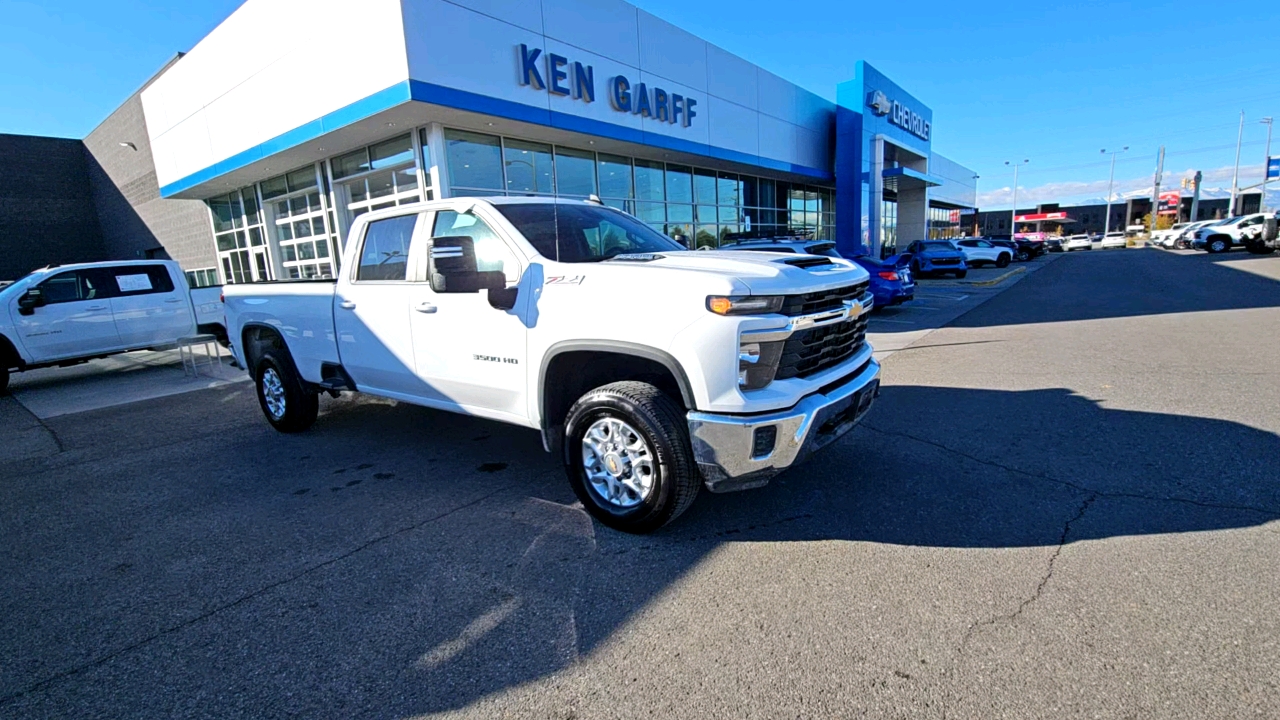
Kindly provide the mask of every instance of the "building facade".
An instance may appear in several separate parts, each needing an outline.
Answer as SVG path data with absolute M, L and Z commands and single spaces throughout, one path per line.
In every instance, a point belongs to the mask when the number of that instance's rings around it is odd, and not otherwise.
M 1041 213 L 1065 213 L 1067 221 L 1017 222 L 1017 232 L 1032 232 L 1041 231 L 1068 235 L 1077 233 L 1100 234 L 1107 230 L 1124 231 L 1127 227 L 1146 223 L 1151 209 L 1150 198 L 1131 198 L 1111 203 L 1110 220 L 1107 224 L 1107 204 L 1101 203 L 1070 206 L 1061 206 L 1057 204 L 1042 204 L 1035 207 L 1017 210 L 1017 216 L 1031 215 Z M 1193 222 L 1227 217 L 1229 198 L 1206 198 L 1199 200 L 1192 218 L 1192 197 L 1181 197 L 1175 222 Z M 996 211 L 982 211 L 977 213 L 978 234 L 987 237 L 1010 237 L 1014 216 L 1009 210 Z M 1260 212 L 1261 192 L 1241 193 L 1236 202 L 1241 215 Z
M 856 79 L 837 88 L 837 105 L 621 0 L 308 0 L 248 0 L 188 53 L 176 59 L 87 138 L 86 146 L 119 193 L 103 193 L 99 204 L 132 209 L 103 224 L 110 253 L 168 253 L 200 284 L 334 276 L 338 269 L 343 239 L 355 216 L 388 206 L 461 195 L 597 196 L 667 234 L 686 238 L 693 247 L 714 248 L 733 236 L 801 235 L 834 240 L 843 250 L 875 252 L 950 229 L 951 212 L 974 207 L 972 172 L 931 152 L 933 112 L 865 63 L 858 63 Z M 315 63 L 315 38 L 340 38 L 347 62 Z

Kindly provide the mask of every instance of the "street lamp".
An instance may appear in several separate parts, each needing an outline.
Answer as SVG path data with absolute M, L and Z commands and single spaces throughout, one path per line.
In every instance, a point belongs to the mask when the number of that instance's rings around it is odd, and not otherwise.
M 1101 154 L 1110 154 L 1111 158 L 1109 184 L 1106 205 L 1106 214 L 1104 224 L 1104 238 L 1109 233 L 1110 211 L 1112 199 L 1114 180 L 1114 170 L 1116 155 L 1121 154 L 1129 149 L 1129 146 L 1124 146 L 1121 150 L 1108 152 L 1105 148 L 1101 150 Z
M 980 227 L 977 203 L 977 180 L 981 178 L 979 174 L 973 175 L 975 196 L 974 201 L 974 227 L 975 237 L 982 235 L 982 231 L 978 228 Z
M 1266 148 L 1266 153 L 1264 157 L 1264 175 L 1262 184 L 1259 211 L 1265 213 L 1267 200 L 1266 192 L 1267 188 L 1270 157 L 1270 151 L 1273 121 L 1273 117 L 1264 117 L 1259 122 L 1268 126 Z
M 1013 191 L 1013 207 L 1011 211 L 1011 240 L 1016 233 L 1016 212 L 1018 185 L 1018 172 L 1020 166 L 1029 163 L 1029 159 L 1024 159 L 1021 163 L 1005 161 L 1006 166 L 1012 165 L 1014 170 Z

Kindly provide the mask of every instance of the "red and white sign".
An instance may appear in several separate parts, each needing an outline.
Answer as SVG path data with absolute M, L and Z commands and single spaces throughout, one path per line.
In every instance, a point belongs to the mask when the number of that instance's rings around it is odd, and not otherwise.
M 951 210 L 949 214 L 949 222 L 953 224 L 959 224 L 960 220 L 960 210 Z
M 1020 215 L 1015 215 L 1015 222 L 1030 222 L 1045 221 L 1066 220 L 1068 216 L 1066 212 L 1053 212 L 1049 213 L 1044 213 Z
M 1180 203 L 1180 191 L 1162 192 L 1159 197 L 1159 201 L 1158 214 L 1173 214 L 1177 213 Z

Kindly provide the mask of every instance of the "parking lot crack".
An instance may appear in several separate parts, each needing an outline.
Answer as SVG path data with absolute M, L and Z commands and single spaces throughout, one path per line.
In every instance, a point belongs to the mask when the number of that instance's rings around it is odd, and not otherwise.
M 1074 514 L 1065 521 L 1057 544 L 1048 559 L 1043 573 L 1031 594 L 1024 598 L 1012 612 L 995 616 L 973 623 L 968 627 L 955 651 L 955 660 L 952 664 L 953 669 L 958 666 L 968 646 L 976 634 L 982 629 L 1013 621 L 1022 615 L 1026 609 L 1035 603 L 1041 598 L 1054 575 L 1059 557 L 1070 540 L 1072 527 L 1082 519 L 1092 505 L 1100 498 L 1100 494 L 1095 492 L 1090 494 L 1082 501 Z M 943 707 L 942 718 L 948 718 L 949 704 Z
M 188 619 L 157 631 L 130 644 L 78 665 L 56 673 L 15 692 L 0 697 L 1 707 L 31 693 L 36 692 L 67 678 L 102 665 L 145 646 L 161 638 L 183 630 L 303 578 L 313 573 L 343 561 L 398 536 L 412 532 L 479 504 L 492 497 L 515 487 L 518 483 L 510 483 L 497 488 L 481 496 L 443 512 L 409 525 L 397 528 L 368 540 L 346 552 L 309 566 L 288 576 L 263 586 Z
M 912 440 L 983 465 L 1030 478 L 1041 480 L 1105 498 L 1118 499 L 1133 499 L 1157 502 L 1171 502 L 1197 506 L 1210 509 L 1252 512 L 1274 517 L 1280 517 L 1280 509 L 1249 505 L 1242 505 L 1212 502 L 1170 495 L 1162 496 L 1128 492 L 1105 491 L 1042 473 L 1033 472 L 980 457 L 933 440 L 903 432 L 884 430 L 864 422 L 859 426 L 882 435 Z

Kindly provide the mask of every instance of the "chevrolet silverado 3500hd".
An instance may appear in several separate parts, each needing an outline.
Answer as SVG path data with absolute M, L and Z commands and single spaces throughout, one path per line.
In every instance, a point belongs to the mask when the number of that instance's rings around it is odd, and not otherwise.
M 866 271 L 844 259 L 791 254 L 689 251 L 631 216 L 595 202 L 531 198 L 453 198 L 367 213 L 353 221 L 337 279 L 226 286 L 227 326 L 238 360 L 254 377 L 262 411 L 280 432 L 304 431 L 316 420 L 320 392 L 356 391 L 541 430 L 545 448 L 560 455 L 574 491 L 590 513 L 606 525 L 628 532 L 647 532 L 667 524 L 688 507 L 703 484 L 714 493 L 753 488 L 847 432 L 861 419 L 878 393 L 880 367 L 864 337 L 873 300 Z

